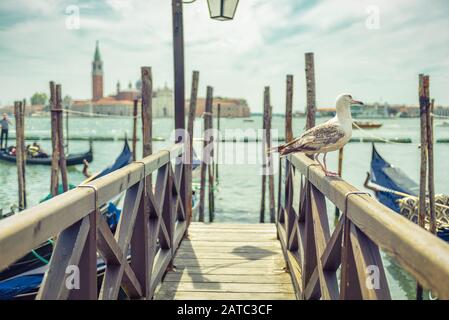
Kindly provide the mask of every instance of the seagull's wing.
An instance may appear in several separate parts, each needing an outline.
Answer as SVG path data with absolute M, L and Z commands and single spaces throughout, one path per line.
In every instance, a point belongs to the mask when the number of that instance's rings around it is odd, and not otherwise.
M 335 123 L 327 122 L 316 126 L 304 132 L 301 136 L 286 144 L 282 146 L 280 152 L 284 155 L 293 152 L 311 152 L 318 151 L 325 147 L 336 143 L 345 136 L 345 132 L 341 126 Z

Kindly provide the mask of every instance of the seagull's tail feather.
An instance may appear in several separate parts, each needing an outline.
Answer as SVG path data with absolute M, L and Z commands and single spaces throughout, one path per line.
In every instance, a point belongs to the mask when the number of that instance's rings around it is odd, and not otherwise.
M 288 143 L 286 144 L 280 145 L 267 149 L 267 154 L 275 153 L 279 153 L 281 157 L 282 156 L 285 156 L 293 152 L 295 152 L 300 151 L 295 148 L 292 148 L 290 143 Z

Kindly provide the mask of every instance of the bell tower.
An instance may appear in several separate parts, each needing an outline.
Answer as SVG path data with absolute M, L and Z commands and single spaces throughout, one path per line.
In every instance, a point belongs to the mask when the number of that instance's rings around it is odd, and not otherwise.
M 102 98 L 103 96 L 103 63 L 101 59 L 99 48 L 99 42 L 97 39 L 96 43 L 96 47 L 94 57 L 94 59 L 92 63 L 92 101 L 96 101 Z

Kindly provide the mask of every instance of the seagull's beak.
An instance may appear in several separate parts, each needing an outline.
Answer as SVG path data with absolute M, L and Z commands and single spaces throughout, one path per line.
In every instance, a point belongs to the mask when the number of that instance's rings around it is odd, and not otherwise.
M 364 103 L 360 101 L 356 100 L 351 100 L 351 105 L 364 105 Z

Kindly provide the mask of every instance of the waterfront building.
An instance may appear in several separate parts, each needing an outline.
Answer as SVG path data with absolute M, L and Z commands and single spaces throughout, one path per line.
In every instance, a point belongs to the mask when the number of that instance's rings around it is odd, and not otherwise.
M 220 104 L 220 116 L 227 118 L 235 118 L 250 117 L 251 113 L 250 109 L 245 99 L 234 98 L 230 98 L 214 97 L 213 101 L 212 110 L 213 115 L 215 118 L 218 114 L 218 104 Z M 202 116 L 205 110 L 205 106 L 206 98 L 198 98 L 197 101 L 196 112 L 196 116 L 198 117 Z M 188 111 L 189 105 L 189 99 L 186 102 L 186 111 Z
M 119 81 L 116 83 L 116 93 L 105 97 L 103 93 L 104 76 L 103 63 L 100 52 L 99 43 L 97 40 L 94 54 L 94 58 L 92 64 L 92 99 L 75 100 L 71 101 L 69 108 L 76 114 L 80 116 L 94 116 L 95 114 L 121 116 L 132 116 L 133 110 L 134 100 L 138 100 L 139 105 L 138 112 L 140 113 L 141 80 L 137 81 L 134 89 L 130 81 L 127 88 L 123 90 Z M 174 112 L 173 91 L 166 84 L 164 87 L 153 91 L 152 103 L 153 111 L 152 113 L 154 118 L 163 117 L 173 117 Z

